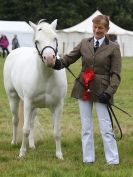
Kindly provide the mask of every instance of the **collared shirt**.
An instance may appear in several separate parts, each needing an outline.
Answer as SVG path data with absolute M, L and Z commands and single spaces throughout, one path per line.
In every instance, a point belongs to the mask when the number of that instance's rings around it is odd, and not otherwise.
M 99 43 L 99 48 L 105 39 L 105 35 L 104 37 L 98 40 L 94 37 L 94 47 L 96 45 L 96 41 L 100 42 Z

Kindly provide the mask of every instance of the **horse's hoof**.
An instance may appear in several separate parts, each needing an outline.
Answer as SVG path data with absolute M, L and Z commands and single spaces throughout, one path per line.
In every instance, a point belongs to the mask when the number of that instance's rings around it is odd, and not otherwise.
M 60 160 L 63 160 L 63 157 L 62 153 L 56 153 L 56 157 Z
M 26 152 L 26 150 L 22 150 L 20 149 L 19 157 L 21 158 L 25 156 Z
M 21 160 L 24 159 L 24 156 L 19 157 L 21 156 L 19 154 L 16 158 L 17 160 Z
M 34 150 L 36 148 L 35 145 L 29 145 L 29 148 Z
M 22 158 L 26 155 L 21 153 L 20 153 L 19 156 L 19 158 Z
M 11 141 L 11 145 L 17 145 L 17 142 L 13 140 Z

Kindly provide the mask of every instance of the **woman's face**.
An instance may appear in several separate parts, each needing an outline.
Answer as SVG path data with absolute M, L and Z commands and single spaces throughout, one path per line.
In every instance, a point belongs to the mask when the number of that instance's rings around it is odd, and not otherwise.
M 106 27 L 105 23 L 106 22 L 102 20 L 98 23 L 93 23 L 93 31 L 94 37 L 98 40 L 105 36 L 105 35 L 108 31 L 110 29 Z

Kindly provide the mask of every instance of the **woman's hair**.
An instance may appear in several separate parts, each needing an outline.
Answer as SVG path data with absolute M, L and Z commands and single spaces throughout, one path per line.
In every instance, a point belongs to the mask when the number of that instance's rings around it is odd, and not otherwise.
M 94 23 L 100 23 L 102 20 L 106 28 L 109 28 L 109 17 L 105 15 L 99 15 L 95 17 L 94 17 L 92 21 Z

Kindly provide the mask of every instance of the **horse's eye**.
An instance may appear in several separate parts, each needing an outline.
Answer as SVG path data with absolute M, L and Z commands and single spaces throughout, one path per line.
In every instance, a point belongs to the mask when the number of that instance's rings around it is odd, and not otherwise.
M 41 28 L 37 30 L 39 31 L 43 30 L 41 29 Z

